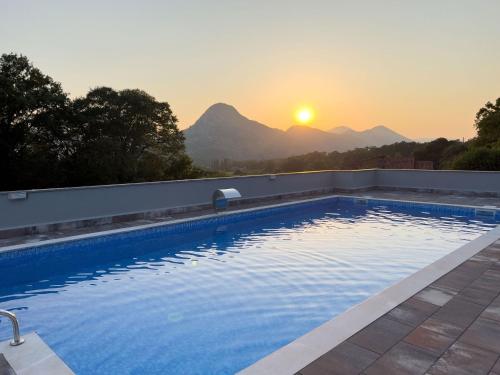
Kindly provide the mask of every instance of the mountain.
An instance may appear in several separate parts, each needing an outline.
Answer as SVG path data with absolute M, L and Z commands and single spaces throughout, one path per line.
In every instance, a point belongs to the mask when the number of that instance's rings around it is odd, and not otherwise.
M 306 126 L 292 126 L 285 132 L 288 144 L 290 150 L 293 150 L 290 155 L 295 155 L 302 154 L 314 151 L 326 151 L 330 152 L 335 150 L 340 151 L 346 151 L 350 149 L 362 146 L 360 142 L 349 134 L 339 134 L 335 136 L 328 132 L 319 129 Z
M 286 131 L 269 127 L 256 121 L 251 120 L 242 115 L 232 106 L 222 103 L 211 105 L 205 112 L 193 125 L 184 131 L 186 148 L 188 153 L 198 164 L 208 166 L 213 160 L 220 159 L 247 160 L 259 160 L 286 157 L 314 151 L 344 151 L 358 147 L 373 146 L 393 143 L 408 139 L 383 126 L 379 126 L 362 132 L 357 132 L 347 127 L 340 127 L 327 131 L 305 126 L 293 126 Z
M 327 131 L 333 134 L 353 134 L 357 133 L 357 132 L 350 128 L 346 126 L 338 126 Z
M 368 142 L 370 146 L 379 146 L 391 144 L 404 141 L 407 142 L 411 142 L 412 140 L 396 132 L 391 129 L 381 125 L 369 129 L 361 132 L 357 132 Z
M 370 146 L 375 146 L 377 147 L 403 141 L 407 142 L 411 142 L 412 140 L 384 126 L 380 125 L 363 131 L 356 131 L 348 127 L 344 126 L 333 128 L 329 130 L 330 133 L 339 135 L 340 134 L 344 135 L 349 134 L 353 137 L 355 137 L 363 144 Z
M 243 116 L 233 107 L 226 104 L 220 103 L 211 106 L 193 125 L 184 131 L 186 148 L 189 155 L 198 163 L 204 165 L 209 165 L 212 160 L 226 158 L 236 160 L 243 160 L 273 158 L 282 157 L 286 152 L 286 147 L 283 141 L 284 134 L 282 130 L 274 129 Z

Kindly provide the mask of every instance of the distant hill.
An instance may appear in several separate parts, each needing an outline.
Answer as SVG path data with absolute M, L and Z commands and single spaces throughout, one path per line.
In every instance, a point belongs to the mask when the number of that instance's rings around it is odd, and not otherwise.
M 340 127 L 327 131 L 305 126 L 293 126 L 286 131 L 269 127 L 265 125 L 242 116 L 233 106 L 221 103 L 213 105 L 190 127 L 184 131 L 186 145 L 188 154 L 200 165 L 210 165 L 211 161 L 218 159 L 247 160 L 260 160 L 284 157 L 315 151 L 344 151 L 360 147 L 371 146 L 377 146 L 410 140 L 383 126 L 379 126 L 362 132 L 357 132 L 347 127 Z
M 346 126 L 339 126 L 334 128 L 333 128 L 328 131 L 329 132 L 333 134 L 356 134 L 357 132 L 350 128 Z
M 344 126 L 333 128 L 329 130 L 330 133 L 340 135 L 344 135 L 348 134 L 352 136 L 357 138 L 359 142 L 366 144 L 368 146 L 374 146 L 378 147 L 395 143 L 403 141 L 409 142 L 413 141 L 411 139 L 407 138 L 387 127 L 381 125 L 362 131 L 356 131 L 348 127 Z

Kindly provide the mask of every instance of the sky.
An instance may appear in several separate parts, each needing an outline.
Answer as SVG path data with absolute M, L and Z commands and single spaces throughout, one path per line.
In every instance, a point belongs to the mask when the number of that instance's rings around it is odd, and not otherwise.
M 99 86 L 109 86 L 116 89 L 139 88 L 170 104 L 182 129 L 190 126 L 212 104 L 222 102 L 235 106 L 243 115 L 272 127 L 286 129 L 295 123 L 294 112 L 304 105 L 314 108 L 315 116 L 310 126 L 326 129 L 338 126 L 348 126 L 358 131 L 382 124 L 414 139 L 439 137 L 470 138 L 475 134 L 473 126 L 475 114 L 485 103 L 500 97 L 500 1 L 496 0 L 360 0 L 356 1 L 234 0 L 150 0 L 134 1 L 0 0 L 0 53 L 16 52 L 28 56 L 36 66 L 59 82 L 72 97 L 83 96 L 89 89 Z

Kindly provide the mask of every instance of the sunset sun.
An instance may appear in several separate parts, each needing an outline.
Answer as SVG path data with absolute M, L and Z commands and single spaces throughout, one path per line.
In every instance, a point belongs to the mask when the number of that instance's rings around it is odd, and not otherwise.
M 307 107 L 302 107 L 297 110 L 295 114 L 295 118 L 298 123 L 303 124 L 308 124 L 313 120 L 314 116 L 314 112 L 311 108 Z

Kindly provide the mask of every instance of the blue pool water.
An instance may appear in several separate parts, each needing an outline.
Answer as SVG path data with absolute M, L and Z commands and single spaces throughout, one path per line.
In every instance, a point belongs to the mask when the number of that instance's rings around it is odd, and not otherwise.
M 36 331 L 77 374 L 232 374 L 302 335 L 361 301 L 427 265 L 495 226 L 494 219 L 474 217 L 472 210 L 425 205 L 378 201 L 361 204 L 347 198 L 332 198 L 314 202 L 251 212 L 68 243 L 0 255 L 0 308 L 14 311 L 18 316 L 23 332 Z M 0 341 L 10 336 L 10 325 L 4 319 L 0 323 Z

